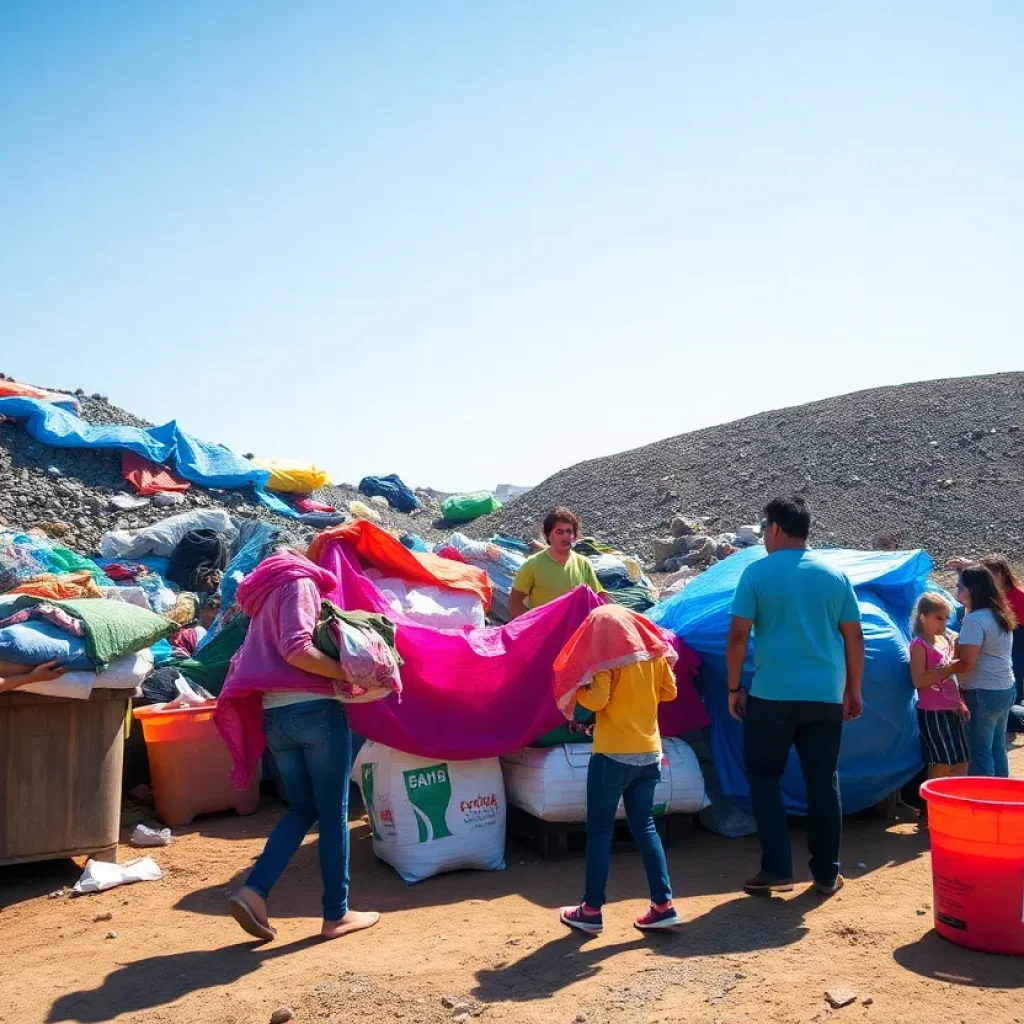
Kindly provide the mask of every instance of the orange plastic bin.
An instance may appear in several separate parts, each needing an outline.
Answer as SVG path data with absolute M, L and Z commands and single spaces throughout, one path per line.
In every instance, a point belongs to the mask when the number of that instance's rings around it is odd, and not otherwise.
M 160 704 L 134 709 L 133 714 L 141 723 L 149 760 L 151 780 L 157 817 L 167 826 L 188 825 L 196 815 L 233 810 L 242 815 L 254 814 L 259 804 L 259 773 L 246 791 L 238 791 L 230 781 L 231 757 L 214 724 L 215 701 L 198 706 L 169 709 Z
M 920 789 L 928 804 L 928 816 L 932 855 L 935 929 L 941 936 L 960 945 L 985 952 L 1024 955 L 1024 780 L 981 777 L 957 777 L 929 780 Z

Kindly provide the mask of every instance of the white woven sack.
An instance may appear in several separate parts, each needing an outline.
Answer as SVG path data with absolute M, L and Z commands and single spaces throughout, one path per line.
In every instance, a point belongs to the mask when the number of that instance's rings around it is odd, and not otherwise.
M 369 740 L 360 750 L 351 774 L 361 790 L 373 830 L 374 855 L 392 865 L 406 883 L 416 882 L 443 872 L 461 869 L 504 870 L 506 803 L 501 767 L 497 758 L 466 761 L 418 758 Z
M 509 803 L 542 820 L 554 822 L 584 822 L 586 818 L 586 780 L 592 749 L 591 744 L 569 744 L 545 748 L 525 748 L 501 757 L 506 793 Z M 655 791 L 655 814 L 694 813 L 709 805 L 699 764 L 691 748 L 681 739 L 666 737 L 663 741 L 662 778 Z M 626 816 L 620 800 L 616 816 L 621 819 Z

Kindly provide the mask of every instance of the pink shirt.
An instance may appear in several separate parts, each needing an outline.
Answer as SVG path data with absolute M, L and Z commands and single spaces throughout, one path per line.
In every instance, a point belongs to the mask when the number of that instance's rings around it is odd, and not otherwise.
M 961 705 L 960 691 L 955 677 L 950 677 L 940 683 L 917 690 L 919 709 L 929 711 L 958 711 Z M 920 637 L 915 637 L 911 643 L 911 649 L 915 646 L 919 646 L 926 652 L 926 669 L 934 669 L 948 664 L 951 659 L 951 648 L 944 653 Z
M 233 659 L 224 690 L 244 689 L 264 691 L 304 692 L 334 697 L 332 680 L 296 668 L 288 663 L 288 658 L 313 647 L 312 633 L 318 619 L 322 598 L 316 585 L 312 579 L 299 579 L 283 584 L 272 592 L 252 620 L 244 643 Z

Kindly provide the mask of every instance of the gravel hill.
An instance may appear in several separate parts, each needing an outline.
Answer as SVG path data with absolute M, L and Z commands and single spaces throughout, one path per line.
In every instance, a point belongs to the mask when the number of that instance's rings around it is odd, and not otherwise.
M 582 516 L 585 531 L 645 558 L 652 558 L 652 540 L 664 534 L 674 513 L 710 517 L 709 530 L 724 530 L 759 521 L 766 499 L 796 490 L 806 495 L 814 515 L 813 542 L 818 546 L 868 546 L 876 532 L 895 532 L 901 547 L 926 547 L 938 563 L 953 554 L 979 555 L 997 549 L 1021 563 L 1024 546 L 1024 373 L 1007 373 L 973 378 L 957 378 L 876 389 L 757 415 L 566 468 L 470 528 L 475 537 L 501 532 L 526 538 L 534 534 L 545 512 L 556 504 L 567 504 Z

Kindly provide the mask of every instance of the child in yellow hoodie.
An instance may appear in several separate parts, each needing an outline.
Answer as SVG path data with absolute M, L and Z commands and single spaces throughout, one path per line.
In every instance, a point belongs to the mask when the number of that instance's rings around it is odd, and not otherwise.
M 620 800 L 643 860 L 650 891 L 651 907 L 634 925 L 642 931 L 670 929 L 683 923 L 674 907 L 665 853 L 653 819 L 655 789 L 661 778 L 661 740 L 658 724 L 658 704 L 675 699 L 677 690 L 672 668 L 676 653 L 652 623 L 611 604 L 595 610 L 567 646 L 556 666 L 556 684 L 560 665 L 564 677 L 579 673 L 590 682 L 574 691 L 577 703 L 596 714 L 592 757 L 588 768 L 586 829 L 587 833 L 585 894 L 582 905 L 561 909 L 560 920 L 571 927 L 590 934 L 601 933 L 615 817 Z

